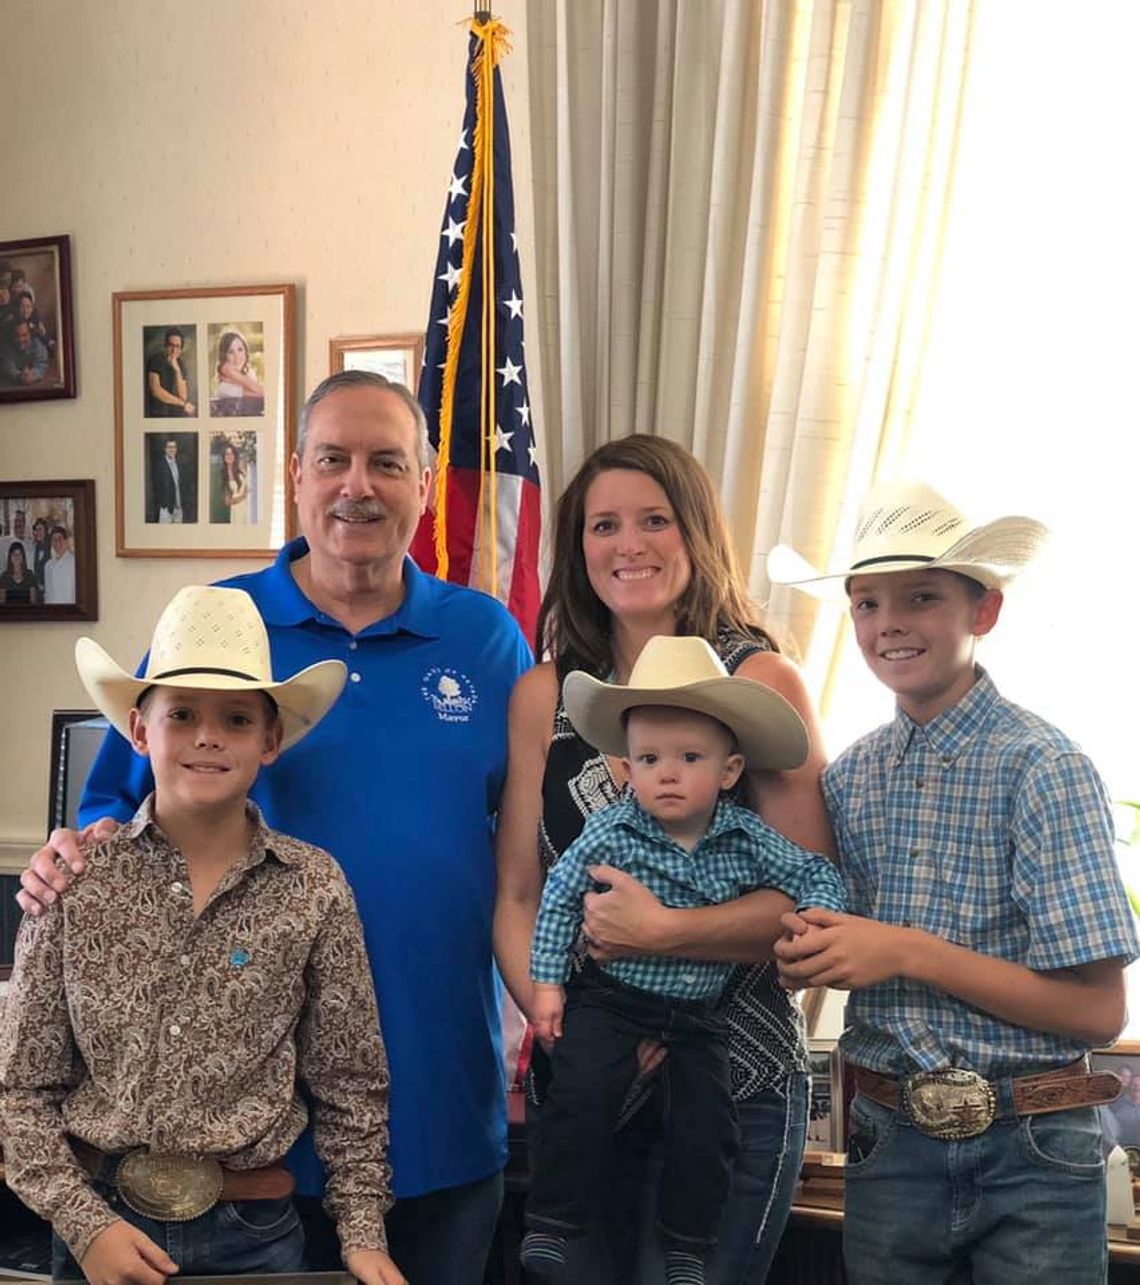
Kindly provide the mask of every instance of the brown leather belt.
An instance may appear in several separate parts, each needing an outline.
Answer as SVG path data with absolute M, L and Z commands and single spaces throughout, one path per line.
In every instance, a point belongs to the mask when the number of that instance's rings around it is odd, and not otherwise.
M 870 1099 L 893 1110 L 902 1110 L 915 1126 L 934 1137 L 954 1139 L 975 1136 L 989 1127 L 997 1113 L 997 1086 L 976 1073 L 956 1069 L 915 1075 L 899 1079 L 853 1064 L 853 1076 L 856 1089 Z M 1047 1072 L 1011 1078 L 1012 1104 L 1016 1115 L 1033 1115 L 1109 1103 L 1119 1096 L 1122 1086 L 1118 1077 L 1110 1072 L 1089 1073 L 1086 1058 Z
M 293 1174 L 281 1163 L 248 1170 L 225 1169 L 215 1159 L 184 1156 L 156 1156 L 143 1150 L 117 1154 L 106 1153 L 77 1138 L 70 1138 L 70 1145 L 77 1160 L 91 1177 L 99 1176 L 108 1162 L 115 1164 L 114 1184 L 129 1205 L 138 1212 L 164 1220 L 185 1221 L 201 1215 L 220 1201 L 237 1201 L 279 1199 L 291 1194 L 294 1187 Z

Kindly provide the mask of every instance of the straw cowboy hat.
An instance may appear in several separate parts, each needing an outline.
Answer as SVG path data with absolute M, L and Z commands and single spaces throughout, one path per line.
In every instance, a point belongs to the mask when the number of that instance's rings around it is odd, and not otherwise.
M 117 730 L 129 739 L 129 712 L 147 687 L 158 686 L 217 691 L 265 691 L 277 704 L 283 724 L 282 750 L 299 741 L 328 712 L 342 690 L 347 672 L 343 662 L 332 660 L 320 662 L 279 683 L 273 679 L 267 630 L 251 598 L 243 589 L 191 586 L 181 589 L 163 612 L 156 626 L 143 678 L 137 678 L 121 669 L 93 639 L 82 637 L 76 642 L 75 655 L 79 676 L 95 704 Z
M 845 580 L 861 571 L 876 574 L 907 571 L 928 567 L 961 573 L 990 589 L 1002 589 L 1031 561 L 1049 535 L 1046 526 L 1030 517 L 1005 516 L 984 525 L 972 525 L 963 513 L 932 488 L 920 482 L 894 482 L 875 485 L 864 500 L 858 519 L 854 551 L 849 565 L 829 572 L 819 572 L 788 546 L 778 545 L 768 554 L 767 571 L 771 583 L 804 586 L 837 579 Z
M 799 767 L 807 758 L 809 744 L 805 724 L 791 705 L 775 691 L 749 678 L 729 676 L 718 656 L 703 638 L 688 636 L 654 636 L 645 645 L 625 686 L 603 682 L 580 670 L 567 675 L 562 692 L 568 718 L 583 738 L 605 754 L 622 757 L 626 752 L 625 712 L 639 706 L 667 706 L 706 714 L 726 725 L 735 734 L 739 749 L 750 768 L 783 770 Z

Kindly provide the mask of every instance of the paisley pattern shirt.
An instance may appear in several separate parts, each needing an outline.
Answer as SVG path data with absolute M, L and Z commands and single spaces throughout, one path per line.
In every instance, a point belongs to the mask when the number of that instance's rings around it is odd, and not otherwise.
M 21 925 L 0 1038 L 0 1107 L 8 1184 L 32 1209 L 51 1221 L 78 1261 L 115 1217 L 72 1155 L 67 1134 L 112 1154 L 142 1147 L 156 1152 L 210 1155 L 235 1171 L 279 1162 L 306 1125 L 311 1100 L 316 1144 L 328 1171 L 326 1205 L 337 1223 L 343 1250 L 385 1247 L 383 1215 L 391 1203 L 387 1142 L 388 1072 L 362 930 L 351 891 L 339 867 L 326 852 L 267 828 L 254 804 L 247 805 L 254 832 L 249 852 L 230 869 L 196 918 L 186 860 L 153 821 L 152 795 L 114 837 L 89 852 L 87 871 L 63 898 L 38 918 L 27 916 Z
M 808 1072 L 806 1036 L 801 1009 L 791 993 L 780 986 L 774 963 L 741 966 L 733 970 L 719 1008 L 730 1030 L 729 1051 L 733 1096 L 738 1101 L 783 1084 L 791 1071 Z M 626 786 L 615 781 L 605 757 L 579 737 L 567 716 L 559 694 L 543 783 L 543 806 L 539 836 L 540 854 L 544 871 L 549 869 L 578 837 L 588 816 L 625 796 Z M 729 673 L 734 673 L 749 656 L 770 649 L 764 639 L 723 631 L 713 645 Z

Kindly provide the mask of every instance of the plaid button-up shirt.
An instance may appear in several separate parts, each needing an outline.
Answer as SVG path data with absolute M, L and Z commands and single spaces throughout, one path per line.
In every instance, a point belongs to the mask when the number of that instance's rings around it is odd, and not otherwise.
M 981 668 L 976 683 L 959 703 L 921 727 L 901 712 L 888 724 L 858 741 L 826 770 L 822 786 L 837 840 L 851 910 L 890 924 L 913 926 L 977 952 L 1017 962 L 1037 971 L 1054 970 L 1112 958 L 1128 962 L 1138 954 L 1135 925 L 1116 865 L 1111 811 L 1099 775 L 1078 747 L 1044 720 L 1002 698 Z M 961 1067 L 989 1076 L 1072 1061 L 1088 1050 L 1081 1041 L 1013 1026 L 943 992 L 903 978 L 851 993 L 841 1048 L 848 1059 L 884 1073 Z
M 606 863 L 629 873 L 669 907 L 690 908 L 720 904 L 761 887 L 775 887 L 794 899 L 798 908 L 819 906 L 841 911 L 845 905 L 842 881 L 836 868 L 824 857 L 805 851 L 766 825 L 755 813 L 722 798 L 707 832 L 691 852 L 681 847 L 631 795 L 589 817 L 580 835 L 548 873 L 532 945 L 531 970 L 534 981 L 557 984 L 566 980 L 570 953 L 582 923 L 582 895 L 593 886 L 587 867 Z M 686 999 L 706 999 L 718 996 L 735 965 L 713 961 L 646 956 L 610 961 L 601 966 L 619 981 L 659 994 Z

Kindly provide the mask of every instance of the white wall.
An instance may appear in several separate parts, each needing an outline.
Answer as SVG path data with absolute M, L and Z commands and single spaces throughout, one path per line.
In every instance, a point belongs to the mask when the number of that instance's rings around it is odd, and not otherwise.
M 5 0 L 5 46 L 20 50 L 0 79 L 0 117 L 5 123 L 0 192 L 0 241 L 67 233 L 72 239 L 79 396 L 75 400 L 0 406 L 0 480 L 95 478 L 100 619 L 90 624 L 0 623 L 0 765 L 0 868 L 18 868 L 42 838 L 46 815 L 50 710 L 90 706 L 72 665 L 75 638 L 90 633 L 122 664 L 133 667 L 164 604 L 178 587 L 260 566 L 255 561 L 117 559 L 114 554 L 113 393 L 110 295 L 118 290 L 292 282 L 298 285 L 297 355 L 302 395 L 326 374 L 329 336 L 423 329 L 443 201 L 462 116 L 466 5 L 441 0 L 199 0 L 158 8 L 139 0 Z M 502 65 L 512 136 L 520 248 L 527 263 L 532 245 L 524 0 L 504 0 L 495 10 L 513 32 L 514 51 Z

